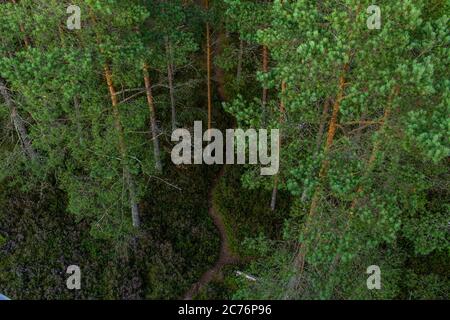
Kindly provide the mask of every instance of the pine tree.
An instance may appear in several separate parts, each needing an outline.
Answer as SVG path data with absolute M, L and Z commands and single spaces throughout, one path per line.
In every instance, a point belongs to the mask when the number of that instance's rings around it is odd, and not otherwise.
M 287 189 L 295 198 L 292 214 L 285 232 L 292 244 L 295 259 L 292 266 L 286 264 L 285 277 L 280 280 L 284 290 L 277 298 L 314 297 L 329 298 L 355 290 L 361 296 L 393 297 L 399 293 L 395 286 L 379 294 L 363 291 L 364 281 L 352 285 L 351 278 L 364 279 L 364 273 L 356 275 L 354 270 L 363 270 L 376 261 L 389 276 L 396 277 L 401 259 L 392 257 L 397 253 L 402 256 L 405 249 L 396 249 L 404 231 L 414 229 L 409 227 L 410 215 L 415 216 L 424 208 L 406 201 L 407 190 L 414 190 L 415 196 L 423 201 L 426 193 L 419 163 L 409 148 L 411 138 L 430 142 L 417 144 L 421 148 L 428 144 L 429 155 L 437 154 L 434 170 L 440 171 L 444 154 L 448 154 L 442 132 L 433 137 L 436 142 L 432 143 L 428 134 L 413 134 L 412 128 L 430 128 L 431 123 L 417 126 L 417 115 L 422 114 L 429 104 L 437 105 L 434 123 L 441 123 L 440 130 L 447 127 L 439 119 L 443 113 L 442 105 L 448 94 L 442 83 L 443 52 L 438 43 L 444 43 L 447 36 L 442 32 L 444 19 L 431 22 L 426 14 L 426 2 L 406 1 L 399 5 L 386 1 L 378 4 L 381 8 L 383 21 L 381 30 L 369 30 L 367 23 L 369 2 L 346 1 L 343 5 L 333 1 L 321 2 L 301 0 L 287 2 L 275 1 L 271 7 L 272 24 L 257 33 L 258 41 L 270 49 L 273 66 L 265 80 L 273 87 L 282 82 L 286 83 L 285 90 L 280 90 L 280 98 L 286 108 L 281 159 Z M 258 107 L 253 104 L 244 104 L 239 101 L 228 109 L 245 122 L 249 114 L 254 115 Z M 433 221 L 434 248 L 442 244 L 442 235 L 434 228 L 443 223 L 440 219 Z M 423 42 L 425 34 L 435 40 Z M 406 184 L 407 176 L 414 177 Z

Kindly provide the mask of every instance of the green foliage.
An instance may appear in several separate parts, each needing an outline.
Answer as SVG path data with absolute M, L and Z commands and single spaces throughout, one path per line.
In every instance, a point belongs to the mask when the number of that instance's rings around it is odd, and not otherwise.
M 404 285 L 404 274 L 410 272 L 407 257 L 422 257 L 436 253 L 448 257 L 448 161 L 449 150 L 448 45 L 447 17 L 444 2 L 404 1 L 401 5 L 386 1 L 378 2 L 382 15 L 382 29 L 370 30 L 366 27 L 368 1 L 320 2 L 306 0 L 290 1 L 275 1 L 267 5 L 229 0 L 229 29 L 240 33 L 241 37 L 252 33 L 251 41 L 267 46 L 272 64 L 268 73 L 258 73 L 260 88 L 265 87 L 276 93 L 265 107 L 252 97 L 234 96 L 234 100 L 226 105 L 226 110 L 235 116 L 240 127 L 262 126 L 269 128 L 277 126 L 282 130 L 281 169 L 281 190 L 287 190 L 292 196 L 291 216 L 284 224 L 284 245 L 275 245 L 258 261 L 249 266 L 249 272 L 264 278 L 256 285 L 245 284 L 235 296 L 239 298 L 352 298 L 365 299 L 406 298 L 412 287 Z M 380 292 L 367 290 L 365 269 L 372 264 L 380 265 L 386 286 Z M 444 292 L 434 289 L 443 273 L 427 273 L 423 277 L 427 291 L 411 293 L 416 299 L 421 294 L 441 298 Z M 270 189 L 270 178 L 257 178 L 251 168 L 244 175 L 244 185 Z M 301 274 L 287 257 L 297 255 L 295 248 L 301 242 L 307 264 Z M 249 6 L 259 7 L 270 20 L 263 24 L 252 24 L 258 9 Z M 287 108 L 283 115 L 277 110 L 280 102 Z M 336 116 L 336 124 L 330 120 L 332 111 Z M 284 92 L 279 89 L 284 81 L 286 88 Z M 322 111 L 329 100 L 329 110 Z M 336 126 L 336 132 L 329 131 L 331 126 Z M 260 245 L 267 247 L 268 240 Z M 273 280 L 273 274 L 281 275 Z
M 168 120 L 167 91 L 162 87 L 166 80 L 165 67 L 168 61 L 180 69 L 190 63 L 192 54 L 200 47 L 199 40 L 193 36 L 202 21 L 185 23 L 200 10 L 194 6 L 182 6 L 182 1 L 159 2 L 149 1 L 48 1 L 24 0 L 15 5 L 9 3 L 0 5 L 2 26 L 0 52 L 0 76 L 5 79 L 20 116 L 25 120 L 27 133 L 40 158 L 33 163 L 23 153 L 10 119 L 11 113 L 0 100 L 2 129 L 0 179 L 2 206 L 4 210 L 0 211 L 2 243 L 0 287 L 13 298 L 91 298 L 178 298 L 214 260 L 218 245 L 205 201 L 210 175 L 200 168 L 184 171 L 175 169 L 168 164 L 166 176 L 156 176 L 149 132 L 149 110 L 144 92 L 143 63 L 150 63 L 154 97 L 164 151 L 171 149 L 170 134 L 166 131 Z M 204 97 L 194 94 L 200 83 L 197 72 L 186 69 L 177 71 L 179 102 L 186 104 L 180 112 L 179 124 L 189 124 L 204 117 L 199 101 Z M 128 168 L 136 184 L 136 191 L 143 222 L 141 230 L 132 229 L 124 166 Z M 83 292 L 73 294 L 65 288 L 65 267 L 79 263 L 83 273 Z M 81 6 L 82 30 L 68 30 L 65 25 L 69 3 Z M 104 71 L 105 64 L 109 66 L 118 101 L 118 118 L 114 113 Z M 123 140 L 127 150 L 125 160 L 119 146 L 121 135 L 116 126 L 117 117 L 123 129 Z M 174 49 L 171 54 L 165 51 L 165 38 L 170 40 Z M 170 156 L 170 152 L 163 152 L 163 160 Z M 193 182 L 198 188 L 191 188 Z
M 222 217 L 235 254 L 253 258 L 250 263 L 228 268 L 196 298 L 299 299 L 448 299 L 449 227 L 448 223 L 449 201 L 450 107 L 448 69 L 450 62 L 448 22 L 449 0 L 378 1 L 382 16 L 382 29 L 370 30 L 367 26 L 369 0 L 317 1 L 260 1 L 238 0 L 212 1 L 208 12 L 200 4 L 179 0 L 156 1 L 107 0 L 23 0 L 0 4 L 0 76 L 10 96 L 0 97 L 0 288 L 13 298 L 147 298 L 152 299 L 179 298 L 216 260 L 220 241 L 208 213 L 208 193 L 218 168 L 174 166 L 170 163 L 172 110 L 177 110 L 176 126 L 190 128 L 194 120 L 205 120 L 205 22 L 210 22 L 213 48 L 213 81 L 229 100 L 214 107 L 214 127 L 281 129 L 280 171 L 276 181 L 278 194 L 276 211 L 269 208 L 275 177 L 260 176 L 257 166 L 227 167 L 212 198 Z M 157 174 L 149 125 L 150 113 L 144 83 L 143 64 L 148 64 L 165 175 Z M 84 289 L 75 293 L 65 290 L 65 268 L 73 263 L 83 265 Z M 71 4 L 81 6 L 82 30 L 66 29 L 66 7 Z M 366 288 L 367 266 L 378 265 L 382 271 L 382 289 L 370 291 Z M 38 159 L 28 159 L 22 135 L 18 137 L 17 119 L 23 120 L 23 128 Z M 129 200 L 138 202 L 142 221 L 141 229 L 133 228 Z M 251 282 L 234 274 L 237 268 L 259 279 Z M 116 90 L 117 105 L 112 105 L 111 92 Z M 263 67 L 263 52 L 267 52 L 268 64 Z M 304 258 L 304 268 L 299 268 L 298 258 Z
M 231 250 L 237 254 L 244 256 L 253 254 L 243 244 L 247 238 L 253 238 L 261 235 L 272 238 L 279 238 L 285 214 L 288 210 L 289 197 L 285 194 L 280 194 L 280 206 L 273 213 L 270 208 L 270 192 L 263 190 L 250 190 L 242 187 L 241 183 L 242 173 L 242 169 L 238 167 L 228 167 L 224 175 L 220 181 L 213 198 L 214 204 L 221 215 L 226 225 L 227 233 L 231 243 Z

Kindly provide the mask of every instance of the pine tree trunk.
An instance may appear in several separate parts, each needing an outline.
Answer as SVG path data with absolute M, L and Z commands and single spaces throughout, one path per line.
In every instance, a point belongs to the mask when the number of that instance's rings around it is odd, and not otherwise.
M 123 168 L 123 173 L 127 187 L 128 187 L 130 207 L 132 218 L 132 223 L 135 228 L 140 228 L 140 217 L 138 204 L 137 202 L 136 189 L 134 181 L 127 163 L 127 150 L 125 142 L 124 131 L 121 123 L 119 110 L 118 107 L 118 103 L 117 94 L 113 84 L 112 74 L 108 64 L 104 64 L 104 73 L 109 91 L 112 105 L 114 124 L 118 137 L 118 146 Z M 91 8 L 89 10 L 89 14 L 94 25 L 96 24 L 96 18 Z M 98 45 L 102 44 L 98 33 L 96 36 Z M 100 47 L 100 50 L 103 54 L 103 51 Z
M 210 25 L 208 21 L 206 24 L 206 49 L 207 76 L 207 97 L 208 103 L 207 101 L 208 115 L 208 129 L 212 129 L 212 98 L 211 75 L 211 44 Z M 205 7 L 208 12 L 209 9 L 209 1 L 205 0 Z
M 23 120 L 20 116 L 17 109 L 16 105 L 13 100 L 7 87 L 4 79 L 0 78 L 0 93 L 4 100 L 10 111 L 10 116 L 14 126 L 19 136 L 24 153 L 28 156 L 28 158 L 34 161 L 38 158 L 37 152 L 33 148 L 31 140 L 28 135 L 25 124 Z
M 150 113 L 150 120 L 152 136 L 154 151 L 155 163 L 155 167 L 158 173 L 162 173 L 162 167 L 160 151 L 157 123 L 156 122 L 156 112 L 152 92 L 151 86 L 151 82 L 148 69 L 149 69 L 147 64 L 144 64 L 144 78 L 146 90 L 147 98 L 148 105 Z
M 272 191 L 271 206 L 271 210 L 275 212 L 276 206 L 277 194 L 279 181 L 278 174 L 277 174 L 274 179 L 274 186 Z M 280 115 L 279 122 L 281 125 L 284 121 L 285 106 L 282 97 L 280 104 Z M 284 80 L 282 83 L 282 94 L 285 93 L 286 89 L 286 83 Z M 279 149 L 281 152 L 281 136 L 280 134 L 279 141 Z
M 107 64 L 104 68 L 105 75 L 107 82 L 111 98 L 114 121 L 115 128 L 118 135 L 119 145 L 119 151 L 121 155 L 123 167 L 123 173 L 128 187 L 130 204 L 132 216 L 132 222 L 134 227 L 138 228 L 140 225 L 140 218 L 136 195 L 136 189 L 134 181 L 131 175 L 129 167 L 127 164 L 127 150 L 124 135 L 124 131 L 121 123 L 120 116 L 118 108 L 118 102 L 116 93 L 115 89 L 113 85 L 112 75 L 108 65 Z
M 271 204 L 270 206 L 272 211 L 275 211 L 276 207 L 277 196 L 278 186 L 278 175 L 276 175 L 274 179 L 274 186 L 272 191 Z
M 176 112 L 175 93 L 173 81 L 174 75 L 174 68 L 172 58 L 172 51 L 171 44 L 167 37 L 166 38 L 166 47 L 167 69 L 167 74 L 169 87 L 169 91 L 171 107 L 171 121 L 172 131 L 176 130 L 177 126 L 176 121 Z
M 377 132 L 381 132 L 383 131 L 392 111 L 393 104 L 394 98 L 399 94 L 400 88 L 399 86 L 395 86 L 391 94 L 388 99 L 388 103 L 383 116 L 380 127 Z M 352 201 L 349 212 L 349 217 L 347 221 L 347 224 L 342 234 L 341 238 L 343 237 L 350 227 L 350 223 L 353 218 L 355 210 L 359 202 L 361 194 L 363 193 L 364 189 L 362 185 L 360 185 L 357 190 L 355 198 Z M 381 145 L 381 140 L 377 140 L 374 144 L 364 173 L 364 177 L 366 177 L 372 172 L 376 157 Z M 341 258 L 341 254 L 337 253 L 334 258 L 329 270 L 330 275 L 334 271 L 337 265 Z
M 344 98 L 344 94 L 346 82 L 346 78 L 349 67 L 347 63 L 343 69 L 341 76 L 339 78 L 338 92 L 333 104 L 332 115 L 329 124 L 326 143 L 324 151 L 327 155 L 334 141 L 337 125 L 337 121 L 340 110 L 341 103 Z M 307 251 L 307 247 L 303 243 L 298 246 L 296 255 L 294 261 L 294 267 L 299 271 L 299 275 L 295 276 L 291 279 L 293 288 L 295 289 L 299 282 L 304 269 Z M 321 189 L 320 184 L 316 189 L 313 197 L 308 215 L 305 222 L 305 228 L 303 233 L 307 234 L 312 219 L 315 215 L 320 196 Z M 329 166 L 329 161 L 324 159 L 319 175 L 319 179 L 321 180 L 326 176 Z
M 263 62 L 262 64 L 263 68 L 263 72 L 266 73 L 269 71 L 268 68 L 268 50 L 267 46 L 263 46 Z M 264 114 L 266 111 L 266 107 L 268 96 L 268 89 L 265 87 L 263 87 L 262 101 L 263 109 Z
M 344 67 L 343 72 L 339 79 L 339 84 L 338 93 L 336 97 L 333 105 L 332 114 L 329 124 L 326 143 L 324 151 L 327 155 L 333 143 L 336 132 L 337 126 L 337 121 L 340 110 L 340 106 L 344 96 L 346 73 L 348 72 L 349 66 L 347 63 Z M 311 205 L 309 214 L 308 219 L 312 218 L 315 214 L 318 203 L 320 190 L 316 190 Z M 329 166 L 329 162 L 326 158 L 321 167 L 319 174 L 319 180 L 326 176 Z M 320 186 L 317 188 L 320 189 Z

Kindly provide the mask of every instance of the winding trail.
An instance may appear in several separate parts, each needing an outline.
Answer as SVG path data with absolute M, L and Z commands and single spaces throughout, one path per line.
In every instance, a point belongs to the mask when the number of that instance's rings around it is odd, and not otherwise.
M 229 240 L 226 231 L 225 225 L 220 215 L 216 209 L 214 204 L 213 197 L 217 186 L 225 171 L 225 165 L 223 165 L 218 173 L 215 177 L 208 195 L 209 215 L 212 219 L 218 231 L 220 239 L 220 252 L 219 257 L 215 264 L 203 274 L 197 282 L 193 284 L 189 290 L 184 294 L 184 300 L 191 300 L 214 279 L 219 277 L 222 269 L 225 266 L 239 263 L 240 259 L 231 252 Z M 214 65 L 214 80 L 219 98 L 223 101 L 228 101 L 224 83 L 224 71 L 216 65 Z M 223 49 L 223 43 L 226 37 L 224 33 L 220 33 L 218 36 L 215 50 L 216 54 L 220 54 Z
M 234 255 L 231 251 L 229 241 L 222 218 L 215 208 L 213 198 L 214 192 L 220 180 L 224 173 L 225 166 L 222 167 L 214 180 L 208 196 L 209 210 L 209 214 L 213 221 L 219 233 L 220 241 L 220 252 L 219 257 L 214 266 L 206 271 L 196 283 L 192 285 L 184 297 L 184 300 L 191 300 L 205 287 L 214 279 L 219 276 L 221 271 L 224 266 L 232 264 L 236 264 L 239 262 L 239 258 Z

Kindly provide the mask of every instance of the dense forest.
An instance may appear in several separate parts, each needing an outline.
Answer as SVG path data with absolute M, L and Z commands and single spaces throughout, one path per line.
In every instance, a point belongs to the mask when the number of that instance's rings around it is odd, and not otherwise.
M 450 282 L 450 117 L 450 65 L 449 0 L 89 0 L 0 0 L 0 294 L 16 299 L 449 299 Z M 173 162 L 174 131 L 192 132 L 199 120 L 205 129 L 279 130 L 279 138 L 272 152 L 279 151 L 279 169 L 274 175 L 260 175 L 262 163 L 231 164 L 221 161 L 186 164 Z M 72 290 L 67 286 L 69 265 L 79 267 L 81 287 Z M 380 286 L 370 288 L 371 268 L 381 275 Z

